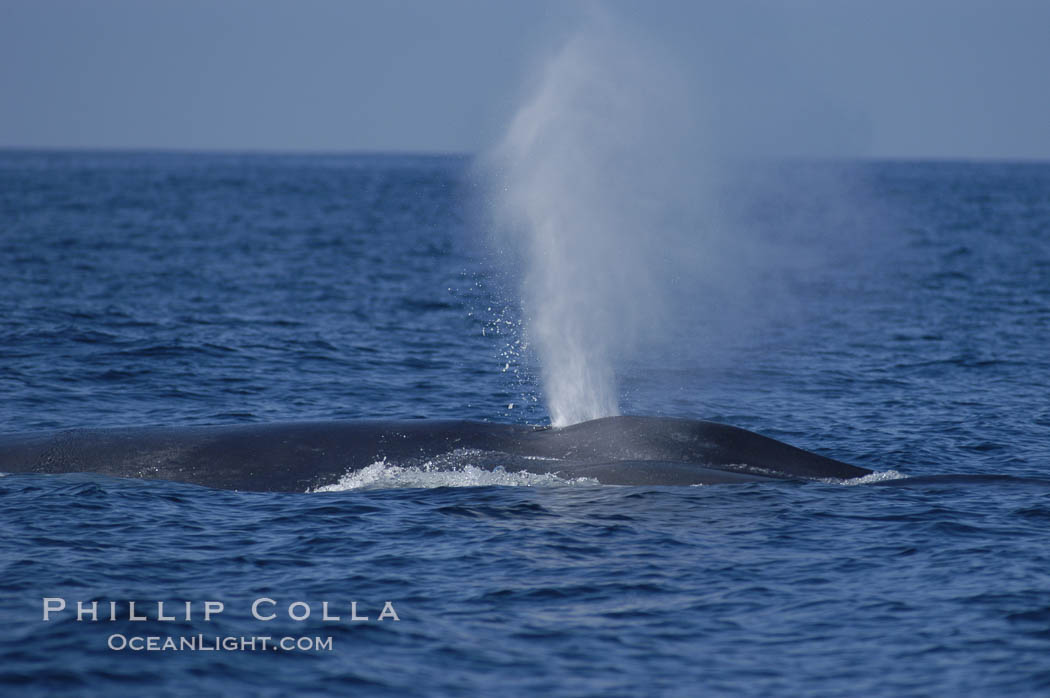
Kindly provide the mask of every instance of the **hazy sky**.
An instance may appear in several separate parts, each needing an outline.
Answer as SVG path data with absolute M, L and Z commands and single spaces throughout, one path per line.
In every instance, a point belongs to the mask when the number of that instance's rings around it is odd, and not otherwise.
M 586 6 L 567 0 L 417 0 L 411 1 L 233 0 L 0 0 L 0 146 L 157 148 L 178 149 L 474 152 L 492 142 L 505 126 L 537 66 L 587 20 Z M 632 31 L 667 50 L 705 113 L 705 138 L 738 153 L 908 157 L 1050 158 L 1050 2 L 1043 0 L 723 1 L 596 2 Z

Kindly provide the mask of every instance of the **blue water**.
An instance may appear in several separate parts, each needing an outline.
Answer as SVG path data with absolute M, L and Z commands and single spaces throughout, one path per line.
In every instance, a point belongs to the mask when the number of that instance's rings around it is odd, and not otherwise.
M 344 491 L 289 495 L 219 491 L 187 485 L 81 475 L 0 477 L 0 681 L 10 695 L 225 694 L 278 695 L 1033 695 L 1050 693 L 1050 213 L 1050 164 L 824 162 L 745 166 L 724 182 L 723 220 L 739 237 L 798 255 L 762 254 L 724 276 L 731 284 L 698 298 L 670 334 L 620 366 L 623 411 L 711 419 L 736 424 L 845 461 L 906 477 L 875 484 L 779 483 L 672 488 L 514 482 L 396 471 Z M 155 423 L 167 425 L 377 417 L 445 417 L 542 423 L 546 416 L 509 274 L 480 231 L 469 160 L 456 157 L 44 153 L 0 152 L 0 432 Z M 330 638 L 331 650 L 143 651 L 109 649 L 110 638 L 198 636 Z M 69 609 L 42 621 L 44 597 L 100 602 L 100 621 L 78 621 Z M 157 621 L 157 600 L 170 609 L 191 600 L 191 620 Z M 252 618 L 250 604 L 261 597 L 275 600 L 271 622 Z M 312 609 L 307 621 L 290 620 L 287 606 L 301 600 Z M 223 601 L 225 611 L 205 622 L 203 603 Z M 129 600 L 151 619 L 129 622 Z M 376 618 L 390 600 L 400 620 Z M 349 621 L 351 601 L 370 621 Z M 323 601 L 341 621 L 321 620 Z

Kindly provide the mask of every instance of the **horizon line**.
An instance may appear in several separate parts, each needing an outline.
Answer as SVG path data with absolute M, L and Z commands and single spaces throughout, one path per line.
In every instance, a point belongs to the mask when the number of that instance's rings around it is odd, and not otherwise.
M 473 152 L 398 148 L 384 149 L 350 149 L 235 147 L 94 146 L 40 145 L 20 145 L 0 144 L 0 153 L 43 153 L 135 155 L 176 155 L 322 157 L 382 157 L 475 158 L 483 151 Z M 986 155 L 859 155 L 855 154 L 825 155 L 788 153 L 761 155 L 728 155 L 717 158 L 722 160 L 753 161 L 865 162 L 957 163 L 990 164 L 1050 164 L 1050 156 Z

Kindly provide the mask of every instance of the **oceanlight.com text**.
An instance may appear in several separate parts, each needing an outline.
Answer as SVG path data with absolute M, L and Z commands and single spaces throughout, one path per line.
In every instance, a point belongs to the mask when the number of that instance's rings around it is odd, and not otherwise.
M 107 641 L 108 649 L 115 651 L 148 652 L 181 651 L 279 651 L 290 652 L 333 651 L 333 637 L 307 636 L 286 636 L 282 637 L 264 636 L 218 636 L 214 635 L 158 636 L 125 635 L 116 633 L 110 635 Z

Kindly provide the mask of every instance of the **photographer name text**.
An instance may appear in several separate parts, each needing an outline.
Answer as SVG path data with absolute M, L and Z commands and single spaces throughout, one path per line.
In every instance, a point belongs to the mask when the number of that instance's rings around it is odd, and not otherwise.
M 42 620 L 49 621 L 74 614 L 76 621 L 100 622 L 105 621 L 155 621 L 159 622 L 200 621 L 209 622 L 226 612 L 226 603 L 218 600 L 192 601 L 131 601 L 67 600 L 61 597 L 42 597 Z M 277 620 L 305 621 L 312 618 L 324 622 L 364 622 L 401 621 L 392 602 L 387 600 L 381 607 L 359 605 L 358 600 L 340 603 L 295 601 L 285 604 L 268 597 L 258 597 L 247 608 L 254 619 L 265 622 Z

